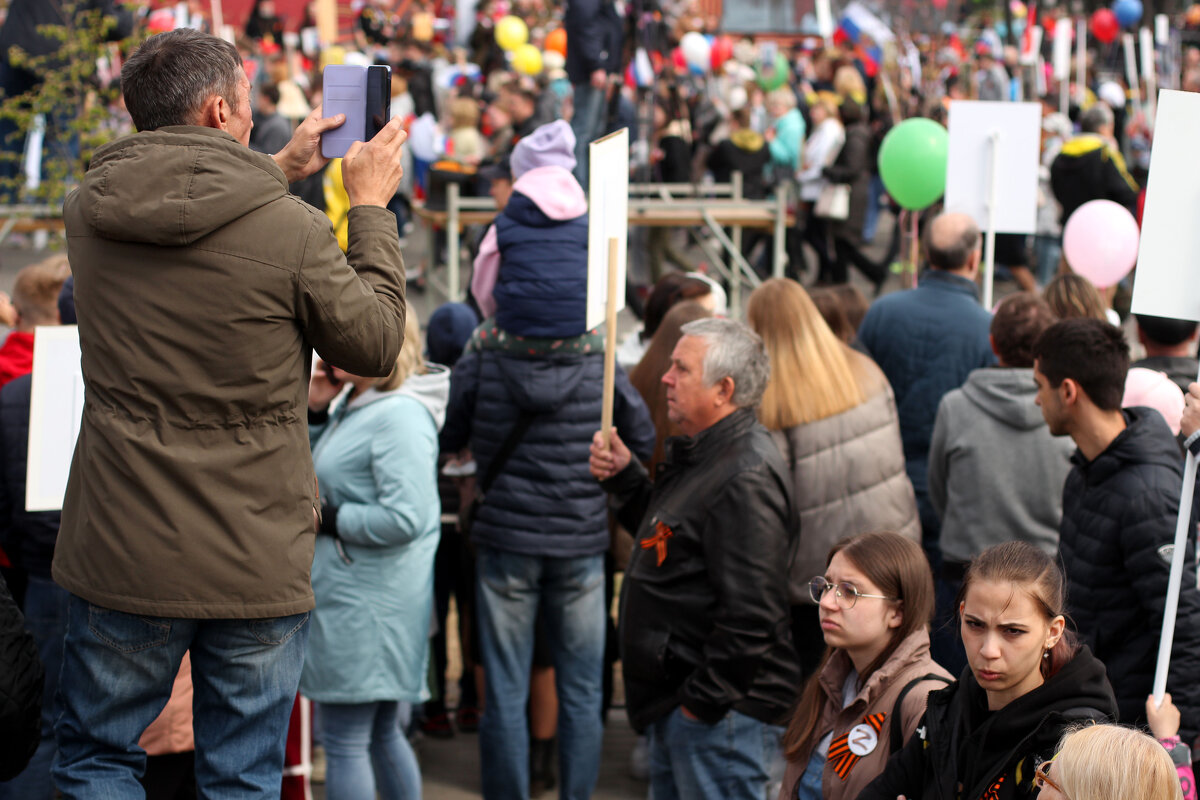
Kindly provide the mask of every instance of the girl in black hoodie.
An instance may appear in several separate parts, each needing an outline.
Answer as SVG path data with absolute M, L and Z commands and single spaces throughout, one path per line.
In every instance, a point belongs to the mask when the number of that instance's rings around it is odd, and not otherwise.
M 969 665 L 958 683 L 929 695 L 925 717 L 903 750 L 889 761 L 887 769 L 858 796 L 862 800 L 1006 800 L 1030 800 L 1038 794 L 1033 782 L 1037 766 L 1052 757 L 1057 743 L 1067 728 L 1084 720 L 1113 721 L 1117 708 L 1103 665 L 1064 628 L 1064 577 L 1054 562 L 1038 548 L 1023 542 L 1012 542 L 986 550 L 967 569 L 958 604 L 961 631 Z

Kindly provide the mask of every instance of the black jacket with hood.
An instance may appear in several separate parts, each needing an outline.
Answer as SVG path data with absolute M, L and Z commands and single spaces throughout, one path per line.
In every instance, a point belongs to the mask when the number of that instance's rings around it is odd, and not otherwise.
M 1068 141 L 1051 164 L 1051 188 L 1062 209 L 1061 220 L 1064 224 L 1081 205 L 1092 200 L 1107 199 L 1126 207 L 1131 213 L 1135 213 L 1139 188 L 1127 171 L 1123 158 L 1106 140 L 1094 133 L 1086 133 Z
M 1145 408 L 1125 408 L 1127 428 L 1091 463 L 1077 451 L 1063 491 L 1063 516 L 1060 528 L 1060 557 L 1068 582 L 1068 614 L 1083 639 L 1104 663 L 1120 709 L 1120 721 L 1125 724 L 1144 723 L 1144 703 L 1152 688 L 1167 589 L 1182 480 L 1183 459 L 1175 438 L 1158 412 Z M 1167 688 L 1182 715 L 1181 736 L 1189 743 L 1200 730 L 1200 593 L 1197 589 L 1194 540 L 1188 542 Z
M 957 683 L 929 694 L 925 716 L 903 749 L 890 759 L 884 772 L 859 795 L 857 800 L 893 800 L 901 794 L 910 800 L 1031 800 L 1038 794 L 1033 784 L 1036 766 L 1053 756 L 1057 745 L 1066 728 L 1083 721 L 1111 722 L 1116 712 L 1116 704 L 1102 665 L 1084 645 L 1072 660 L 1040 686 L 996 711 L 988 711 L 987 696 L 967 667 Z

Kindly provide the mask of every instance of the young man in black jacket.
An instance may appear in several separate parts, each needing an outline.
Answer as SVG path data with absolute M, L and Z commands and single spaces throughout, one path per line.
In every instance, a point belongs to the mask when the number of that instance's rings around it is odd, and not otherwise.
M 1121 408 L 1130 351 L 1120 330 L 1099 320 L 1074 319 L 1058 322 L 1041 334 L 1034 347 L 1037 399 L 1052 434 L 1071 436 L 1078 447 L 1064 489 L 1059 556 L 1068 580 L 1068 615 L 1096 656 L 1104 662 L 1117 700 L 1122 724 L 1145 724 L 1144 707 L 1152 686 L 1165 603 L 1182 480 L 1182 460 L 1177 442 L 1161 416 L 1150 408 Z M 1188 543 L 1167 688 L 1182 713 L 1181 737 L 1190 743 L 1200 730 L 1200 593 L 1197 589 L 1194 542 Z
M 780 726 L 792 705 L 801 679 L 790 635 L 787 570 L 797 542 L 799 524 L 786 463 L 754 413 L 769 377 L 769 360 L 760 339 L 742 323 L 709 318 L 685 325 L 666 375 L 668 414 L 684 435 L 670 439 L 653 483 L 614 430 L 610 447 L 597 432 L 591 450 L 591 472 L 614 498 L 619 521 L 638 536 L 622 588 L 620 640 L 630 724 L 649 735 L 652 795 L 707 800 L 763 797 L 770 770 L 779 762 Z

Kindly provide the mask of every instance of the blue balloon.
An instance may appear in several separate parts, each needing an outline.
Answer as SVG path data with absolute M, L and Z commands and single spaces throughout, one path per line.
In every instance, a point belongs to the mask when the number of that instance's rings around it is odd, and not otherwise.
M 1112 8 L 1120 26 L 1127 27 L 1134 25 L 1142 18 L 1144 9 L 1141 0 L 1116 0 Z

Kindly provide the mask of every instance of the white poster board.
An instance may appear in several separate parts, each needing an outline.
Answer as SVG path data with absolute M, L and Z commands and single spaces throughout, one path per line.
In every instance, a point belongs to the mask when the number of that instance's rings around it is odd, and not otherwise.
M 949 104 L 949 146 L 945 209 L 972 215 L 982 231 L 993 227 L 997 233 L 1036 233 L 1036 223 L 1041 124 L 1041 105 L 1037 103 L 956 101 Z M 993 226 L 989 206 L 993 179 L 992 135 L 999 132 L 997 161 L 999 168 L 995 170 L 996 206 Z
M 27 511 L 61 510 L 76 441 L 80 428 L 84 399 L 84 386 L 80 363 L 81 355 L 77 325 L 38 327 L 35 333 L 31 393 L 25 507 Z
M 1132 305 L 1134 313 L 1189 320 L 1200 320 L 1200 218 L 1200 160 L 1195 157 L 1196 132 L 1200 127 L 1200 94 L 1162 89 L 1159 94 L 1155 133 L 1151 156 Z
M 816 0 L 815 7 L 818 32 L 821 37 L 830 41 L 835 29 L 831 5 L 831 0 Z
M 1196 260 L 1200 255 L 1200 228 L 1194 223 L 1200 210 L 1200 165 L 1194 157 L 1195 130 L 1200 123 L 1200 95 L 1164 89 L 1159 96 L 1154 142 L 1152 148 L 1132 304 L 1132 313 L 1200 321 L 1200 271 Z M 1159 706 L 1166 688 L 1190 523 L 1197 468 L 1196 457 L 1189 451 L 1186 458 L 1172 560 L 1152 693 Z
M 1068 17 L 1057 19 L 1055 27 L 1052 60 L 1054 77 L 1056 81 L 1069 81 L 1071 69 L 1071 49 L 1073 26 L 1072 20 Z
M 617 295 L 614 299 L 617 312 L 625 306 L 626 265 L 628 220 L 629 146 L 628 128 L 616 132 L 589 144 L 589 188 L 588 286 L 586 312 L 586 329 L 590 330 L 605 322 L 608 297 L 608 245 L 610 238 L 615 238 L 618 244 L 617 263 Z

